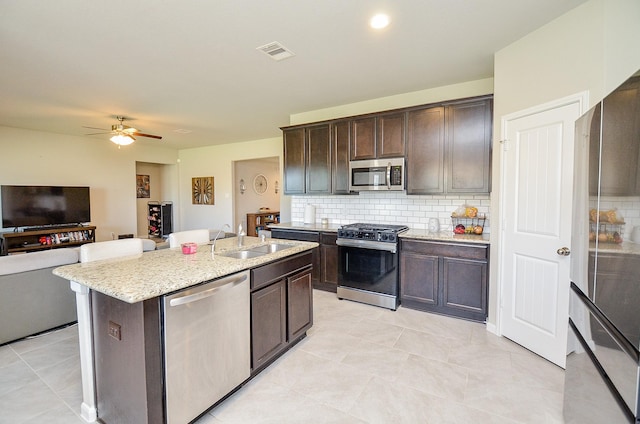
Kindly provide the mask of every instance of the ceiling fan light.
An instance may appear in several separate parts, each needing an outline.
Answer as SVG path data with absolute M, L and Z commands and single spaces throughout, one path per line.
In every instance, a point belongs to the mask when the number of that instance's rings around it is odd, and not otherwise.
M 131 136 L 127 135 L 118 134 L 111 137 L 110 140 L 114 143 L 121 146 L 124 145 L 128 145 L 134 142 L 135 141 Z

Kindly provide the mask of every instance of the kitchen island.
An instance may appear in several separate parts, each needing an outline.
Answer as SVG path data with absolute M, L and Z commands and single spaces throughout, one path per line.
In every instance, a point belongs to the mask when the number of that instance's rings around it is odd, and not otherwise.
M 238 238 L 217 240 L 214 256 L 209 245 L 199 245 L 196 254 L 184 255 L 179 248 L 152 251 L 130 257 L 64 266 L 54 270 L 55 274 L 71 281 L 71 287 L 76 293 L 83 388 L 81 415 L 88 423 L 99 419 L 106 423 L 149 423 L 172 422 L 167 412 L 166 393 L 172 390 L 166 382 L 167 339 L 167 299 L 178 293 L 196 291 L 206 283 L 242 274 L 251 276 L 250 295 L 247 283 L 246 297 L 250 297 L 251 309 L 242 320 L 249 332 L 249 315 L 266 318 L 251 322 L 253 327 L 262 324 L 259 333 L 251 332 L 251 351 L 256 345 L 260 351 L 258 357 L 254 352 L 251 375 L 257 373 L 304 336 L 312 321 L 311 285 L 310 281 L 311 253 L 318 243 L 293 241 L 262 242 L 257 238 L 245 236 L 243 246 L 238 248 Z M 210 321 L 231 321 L 218 318 L 214 320 L 203 319 L 194 325 L 196 329 Z M 246 254 L 251 248 L 264 249 L 262 253 Z M 202 408 L 198 413 L 206 411 L 216 400 Z M 215 365 L 217 359 L 213 357 L 208 361 Z M 277 343 L 272 342 L 274 335 L 278 337 Z

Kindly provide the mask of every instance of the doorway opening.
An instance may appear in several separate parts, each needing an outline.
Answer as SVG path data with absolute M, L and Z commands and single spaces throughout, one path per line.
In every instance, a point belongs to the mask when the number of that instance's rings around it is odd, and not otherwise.
M 280 158 L 276 156 L 255 159 L 235 161 L 234 166 L 233 190 L 234 194 L 234 233 L 240 224 L 248 235 L 247 228 L 256 226 L 256 222 L 247 222 L 247 214 L 254 214 L 267 209 L 273 212 L 280 212 L 282 195 L 282 180 L 280 170 Z
M 149 224 L 149 202 L 154 202 L 159 204 L 163 202 L 172 202 L 175 206 L 177 197 L 178 196 L 174 196 L 175 186 L 172 182 L 175 178 L 175 165 L 156 163 L 140 162 L 136 162 L 136 233 L 137 237 L 144 238 L 158 239 L 158 242 L 162 241 L 161 237 L 150 235 Z M 174 206 L 171 211 L 172 216 L 170 218 L 172 222 L 176 222 L 176 207 Z

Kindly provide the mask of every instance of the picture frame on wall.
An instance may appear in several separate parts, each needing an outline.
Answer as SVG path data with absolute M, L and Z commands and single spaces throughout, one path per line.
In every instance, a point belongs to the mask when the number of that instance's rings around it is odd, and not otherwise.
M 192 177 L 192 204 L 214 205 L 215 201 L 214 190 L 214 177 Z
M 136 188 L 137 198 L 150 198 L 150 176 L 148 175 L 136 174 Z

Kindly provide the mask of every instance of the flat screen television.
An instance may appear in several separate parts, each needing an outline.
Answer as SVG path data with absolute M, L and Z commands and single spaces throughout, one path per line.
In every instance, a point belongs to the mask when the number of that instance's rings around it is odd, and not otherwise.
M 3 228 L 18 227 L 63 226 L 90 222 L 90 198 L 89 187 L 57 186 L 33 186 L 1 185 L 0 190 L 0 196 Z

